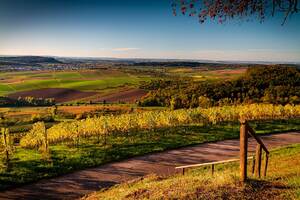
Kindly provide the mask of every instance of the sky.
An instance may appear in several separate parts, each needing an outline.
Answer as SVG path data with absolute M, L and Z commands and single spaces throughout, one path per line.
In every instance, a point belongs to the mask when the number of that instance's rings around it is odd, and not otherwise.
M 197 59 L 243 61 L 265 61 L 288 62 L 300 62 L 300 13 L 290 17 L 285 25 L 281 26 L 283 17 L 279 15 L 272 18 L 267 18 L 265 22 L 261 23 L 253 18 L 250 22 L 244 21 L 229 21 L 223 24 L 208 21 L 204 24 L 199 24 L 196 17 L 180 16 L 172 16 L 172 0 L 36 0 L 0 0 L 0 55 L 36 55 L 80 57 L 142 58 Z

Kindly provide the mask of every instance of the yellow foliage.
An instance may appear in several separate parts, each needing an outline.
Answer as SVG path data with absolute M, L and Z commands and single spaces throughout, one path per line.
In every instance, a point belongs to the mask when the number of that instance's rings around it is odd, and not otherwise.
M 47 134 L 49 143 L 55 143 L 67 140 L 75 140 L 80 137 L 101 136 L 113 133 L 120 134 L 126 133 L 132 131 L 144 130 L 181 125 L 192 123 L 211 123 L 215 124 L 220 122 L 229 121 L 237 121 L 242 118 L 248 120 L 282 119 L 286 119 L 300 117 L 300 105 L 288 105 L 284 106 L 280 105 L 264 104 L 251 104 L 249 105 L 240 105 L 216 107 L 207 108 L 185 109 L 171 111 L 151 111 L 139 113 L 124 114 L 116 116 L 104 116 L 79 120 L 72 122 L 63 122 L 53 126 L 47 130 Z M 31 131 L 26 136 L 21 139 L 21 146 L 28 147 L 35 147 L 40 142 L 38 136 Z

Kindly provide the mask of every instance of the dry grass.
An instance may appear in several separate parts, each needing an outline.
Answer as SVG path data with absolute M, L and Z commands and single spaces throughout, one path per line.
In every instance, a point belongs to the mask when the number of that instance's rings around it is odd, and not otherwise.
M 247 68 L 241 68 L 237 69 L 229 69 L 217 70 L 213 71 L 213 73 L 218 74 L 225 74 L 229 75 L 234 74 L 242 74 L 246 72 Z
M 207 169 L 198 169 L 188 172 L 185 176 L 177 175 L 167 178 L 162 178 L 155 175 L 151 175 L 143 179 L 115 186 L 110 189 L 101 191 L 85 198 L 89 200 L 98 199 L 116 200 L 119 199 L 167 199 L 192 199 L 206 199 L 211 200 L 220 199 L 237 199 L 241 200 L 254 199 L 267 200 L 300 199 L 300 145 L 296 145 L 272 151 L 270 161 L 268 176 L 263 179 L 250 179 L 246 185 L 242 186 L 238 180 L 238 164 L 229 164 L 217 166 L 217 171 L 214 176 L 210 175 Z
M 80 105 L 76 106 L 72 105 L 74 106 L 58 106 L 58 112 L 62 113 L 79 114 L 87 113 L 92 112 L 98 110 L 120 111 L 129 112 L 131 108 L 130 106 L 126 105 Z M 44 115 L 49 114 L 51 107 L 24 107 L 20 108 L 16 107 L 14 108 L 0 108 L 0 113 L 1 113 L 7 117 L 18 117 L 18 118 L 22 117 L 26 118 L 27 117 L 31 117 L 31 115 L 39 115 L 37 114 Z
M 20 108 L 14 107 L 12 108 L 1 108 L 0 112 L 2 112 L 5 116 L 6 117 L 20 117 L 22 116 L 26 117 L 30 117 L 31 115 L 38 114 L 46 114 L 50 111 L 47 110 L 50 108 L 46 107 L 30 107 Z
M 119 111 L 130 111 L 130 108 L 132 108 L 128 106 L 112 105 L 82 105 L 78 106 L 59 106 L 58 109 L 59 112 L 63 112 L 75 114 L 79 114 L 92 112 L 98 110 L 102 110 Z

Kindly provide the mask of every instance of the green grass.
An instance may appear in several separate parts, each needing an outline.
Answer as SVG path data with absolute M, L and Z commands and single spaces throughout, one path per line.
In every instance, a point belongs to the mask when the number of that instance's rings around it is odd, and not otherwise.
M 137 86 L 140 81 L 147 81 L 158 78 L 156 73 L 157 69 L 149 69 L 153 73 L 149 75 L 147 71 L 140 70 L 138 73 L 131 69 L 116 69 L 112 68 L 110 69 L 87 70 L 67 71 L 44 71 L 36 72 L 38 71 L 20 72 L 4 72 L 0 73 L 0 95 L 7 95 L 16 92 L 32 90 L 44 88 L 63 88 L 76 89 L 84 91 L 96 91 L 119 87 L 125 85 L 132 85 Z M 207 81 L 235 77 L 240 75 L 238 74 L 217 74 L 212 71 L 203 71 L 196 69 L 190 69 L 176 68 L 168 71 L 166 75 L 188 77 L 193 77 L 197 80 Z
M 270 159 L 267 177 L 258 179 L 250 174 L 250 178 L 245 185 L 240 184 L 239 179 L 239 170 L 238 163 L 228 164 L 221 164 L 216 166 L 214 176 L 211 175 L 209 169 L 204 168 L 200 168 L 189 171 L 184 176 L 180 175 L 176 175 L 166 178 L 159 177 L 155 175 L 151 175 L 143 179 L 114 186 L 110 189 L 98 192 L 85 199 L 105 199 L 109 200 L 126 199 L 187 199 L 205 199 L 209 200 L 222 199 L 238 199 L 242 200 L 247 199 L 300 199 L 300 144 L 296 144 L 288 147 L 272 150 L 270 154 Z
M 59 73 L 55 72 L 57 73 L 53 73 L 53 78 L 58 79 L 82 79 L 83 77 L 80 72 L 57 72 Z
M 71 142 L 50 146 L 52 162 L 43 161 L 40 156 L 37 150 L 24 149 L 17 147 L 12 160 L 10 171 L 6 171 L 4 167 L 0 168 L 0 188 L 3 189 L 38 180 L 42 178 L 51 177 L 90 167 L 139 155 L 171 149 L 185 146 L 198 144 L 211 141 L 217 141 L 234 138 L 238 138 L 239 132 L 239 124 L 235 123 L 231 124 L 226 123 L 209 127 L 205 127 L 196 124 L 185 126 L 181 126 L 150 131 L 143 131 L 120 136 L 116 136 L 112 135 L 107 138 L 107 144 L 104 146 L 102 138 L 99 145 L 96 138 L 84 139 L 80 140 L 79 145 L 75 146 Z M 286 121 L 264 122 L 256 129 L 260 134 L 265 134 L 274 131 L 300 130 L 300 120 L 291 120 L 287 123 Z
M 0 95 L 2 96 L 8 93 L 16 91 L 15 90 L 15 89 L 8 85 L 4 84 L 0 84 Z
M 43 88 L 62 88 L 75 89 L 84 91 L 88 91 L 99 90 L 111 87 L 117 87 L 121 86 L 125 84 L 139 84 L 137 83 L 141 80 L 137 78 L 125 77 L 120 77 L 116 78 L 112 77 L 111 78 L 107 78 L 100 80 L 77 80 L 59 79 L 37 80 L 29 80 L 23 83 L 11 84 L 9 85 L 17 91 L 21 91 L 38 89 Z M 7 88 L 6 87 L 6 91 L 12 91 Z M 3 89 L 2 92 L 6 92 Z
M 101 90 L 107 88 L 112 88 L 121 86 L 125 84 L 134 84 L 134 85 L 138 84 L 139 80 L 140 79 L 135 78 L 125 77 L 120 77 L 116 78 L 107 78 L 100 80 L 95 80 L 75 81 L 67 83 L 63 81 L 59 87 L 64 88 L 76 89 L 85 91 L 96 90 Z
M 80 90 L 85 91 L 96 91 L 119 87 L 126 85 L 132 85 L 137 86 L 140 81 L 149 81 L 152 77 L 136 75 L 114 70 L 100 70 L 91 70 L 75 71 L 43 72 L 12 72 L 0 73 L 0 77 L 1 81 L 0 86 L 0 95 L 7 95 L 16 92 L 32 90 L 44 88 L 64 88 Z

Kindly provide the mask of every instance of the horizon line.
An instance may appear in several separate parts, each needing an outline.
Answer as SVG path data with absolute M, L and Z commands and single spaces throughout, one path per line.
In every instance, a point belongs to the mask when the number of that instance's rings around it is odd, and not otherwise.
M 31 57 L 29 56 L 36 57 L 44 57 L 61 58 L 82 59 L 99 59 L 99 60 L 103 59 L 126 60 L 165 60 L 182 61 L 186 61 L 201 62 L 202 61 L 218 63 L 221 62 L 241 63 L 245 64 L 249 63 L 254 64 L 268 63 L 269 64 L 300 64 L 300 60 L 298 61 L 272 61 L 252 60 L 219 60 L 209 59 L 189 58 L 154 58 L 148 57 L 150 58 L 142 57 L 128 57 L 124 58 L 118 57 L 112 57 L 92 56 L 67 56 L 47 55 L 43 55 L 25 54 L 21 54 L 7 55 L 1 54 L 0 57 Z

